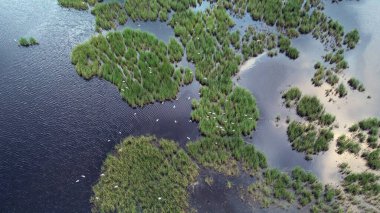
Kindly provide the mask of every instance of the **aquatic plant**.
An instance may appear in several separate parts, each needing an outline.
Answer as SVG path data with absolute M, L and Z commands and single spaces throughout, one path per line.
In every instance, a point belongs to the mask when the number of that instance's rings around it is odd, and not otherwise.
M 317 177 L 311 173 L 306 171 L 299 167 L 296 167 L 289 173 L 282 172 L 277 169 L 268 169 L 263 172 L 262 176 L 259 176 L 258 179 L 247 187 L 247 191 L 250 197 L 259 202 L 264 208 L 274 204 L 284 207 L 288 205 L 293 205 L 308 206 L 312 212 L 313 209 L 323 209 L 329 212 L 337 212 L 341 211 L 338 204 L 338 198 L 340 192 L 331 186 L 327 185 L 324 187 L 321 183 L 317 181 Z
M 173 62 L 177 62 L 181 61 L 182 57 L 183 57 L 184 51 L 182 47 L 175 39 L 171 38 L 169 41 L 168 48 L 170 61 Z
M 229 175 L 236 175 L 240 173 L 240 167 L 239 162 L 246 172 L 247 171 L 254 172 L 267 167 L 267 162 L 265 156 L 260 152 L 255 149 L 253 145 L 246 144 L 240 137 L 205 137 L 195 142 L 189 143 L 188 142 L 187 146 L 189 154 L 193 157 L 200 163 L 206 167 L 212 168 L 219 172 Z
M 354 195 L 364 195 L 375 196 L 379 194 L 380 192 L 380 185 L 378 181 L 380 177 L 372 173 L 368 172 L 364 172 L 360 173 L 351 173 L 344 177 L 343 186 L 346 192 L 347 192 Z
M 347 91 L 343 83 L 341 83 L 336 89 L 336 93 L 338 94 L 340 98 L 345 97 L 347 95 Z
M 157 101 L 161 101 L 174 98 L 179 90 L 179 87 L 182 83 L 182 74 L 180 73 L 180 79 L 174 79 L 176 73 L 174 67 L 170 62 L 171 53 L 165 43 L 159 40 L 154 36 L 148 33 L 135 30 L 127 29 L 122 32 L 109 32 L 106 36 L 100 35 L 94 37 L 83 44 L 76 46 L 72 53 L 72 61 L 79 75 L 87 79 L 97 76 L 111 82 L 118 87 L 123 98 L 132 106 L 140 106 Z M 189 76 L 187 76 L 186 83 L 189 83 Z
M 27 47 L 37 45 L 39 44 L 37 40 L 35 38 L 31 37 L 29 39 L 22 37 L 19 40 L 19 45 L 25 47 Z
M 334 139 L 334 135 L 330 129 L 317 129 L 314 125 L 310 124 L 303 124 L 300 122 L 292 121 L 289 125 L 287 130 L 288 138 L 291 143 L 293 148 L 300 152 L 304 152 L 307 154 L 316 154 L 323 151 L 327 151 L 329 147 L 329 143 Z
M 365 91 L 365 87 L 364 86 L 358 79 L 354 78 L 350 78 L 348 81 L 349 86 L 353 89 L 356 90 L 361 91 L 359 92 L 363 92 Z
M 355 154 L 356 156 L 360 151 L 361 149 L 359 144 L 356 142 L 348 138 L 344 135 L 341 135 L 337 140 L 337 152 L 338 154 L 342 154 L 347 150 L 351 153 Z
M 304 95 L 300 100 L 297 105 L 297 114 L 302 117 L 305 117 L 307 120 L 312 121 L 319 119 L 324 111 L 324 107 L 316 96 L 310 96 Z
M 347 47 L 351 49 L 355 48 L 355 47 L 359 41 L 360 40 L 360 36 L 358 31 L 359 30 L 355 29 L 345 35 L 344 42 L 345 45 L 347 45 Z
M 91 13 L 96 16 L 96 31 L 99 32 L 102 30 L 106 30 L 115 29 L 118 25 L 122 25 L 126 23 L 127 21 L 127 15 L 125 10 L 122 5 L 118 2 L 111 2 L 107 3 L 100 3 L 96 4 L 94 8 L 92 9 Z
M 329 126 L 332 125 L 335 120 L 335 116 L 331 114 L 327 113 L 324 113 L 319 119 L 320 124 L 325 126 Z
M 58 0 L 59 5 L 63 7 L 69 8 L 73 8 L 79 10 L 87 10 L 89 5 L 93 6 L 94 5 L 99 1 L 97 0 Z
M 290 107 L 295 104 L 297 104 L 302 95 L 301 91 L 296 87 L 292 87 L 284 93 L 282 97 L 284 100 L 286 107 Z
M 368 165 L 371 169 L 378 170 L 380 169 L 380 150 L 379 148 L 375 150 L 368 154 L 368 156 L 366 158 Z
M 198 168 L 191 160 L 189 156 L 175 142 L 148 136 L 142 136 L 140 137 L 128 137 L 115 147 L 115 152 L 108 155 L 102 167 L 102 173 L 99 180 L 93 187 L 93 193 L 91 200 L 94 212 L 134 212 L 142 210 L 145 212 L 167 211 L 182 212 L 189 208 L 188 199 L 188 193 L 187 189 L 189 185 L 196 181 L 198 174 Z

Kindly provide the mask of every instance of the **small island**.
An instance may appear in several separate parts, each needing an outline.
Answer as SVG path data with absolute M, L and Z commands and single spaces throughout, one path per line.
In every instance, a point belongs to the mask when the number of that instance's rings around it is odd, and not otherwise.
M 29 39 L 22 37 L 19 40 L 19 45 L 25 47 L 33 46 L 35 45 L 39 45 L 39 43 L 35 38 L 31 37 Z

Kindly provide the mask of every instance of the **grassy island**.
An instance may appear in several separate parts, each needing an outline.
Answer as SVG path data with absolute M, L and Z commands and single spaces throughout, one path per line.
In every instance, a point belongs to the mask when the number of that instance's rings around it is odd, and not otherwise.
M 35 45 L 39 45 L 38 41 L 35 38 L 31 37 L 29 39 L 22 37 L 19 40 L 19 45 L 25 47 L 33 46 Z
M 197 166 L 191 160 L 184 150 L 180 149 L 175 142 L 167 140 L 160 140 L 154 137 L 143 137 L 130 137 L 123 140 L 121 144 L 117 145 L 114 153 L 108 156 L 102 168 L 102 174 L 99 180 L 93 188 L 94 193 L 91 199 L 94 212 L 137 212 L 143 210 L 143 212 L 182 212 L 189 209 L 187 187 L 195 181 L 198 174 Z
M 97 0 L 58 0 L 59 5 L 63 7 L 69 8 L 73 8 L 79 10 L 86 10 L 90 7 L 88 5 L 92 6 L 96 4 L 99 1 Z
M 72 53 L 72 62 L 75 66 L 78 73 L 85 79 L 91 79 L 94 75 L 103 78 L 117 86 L 123 98 L 132 106 L 139 106 L 156 101 L 161 101 L 174 98 L 179 90 L 179 86 L 187 82 L 191 79 L 189 71 L 177 75 L 174 67 L 172 63 L 178 62 L 182 57 L 183 53 L 180 45 L 173 38 L 168 48 L 164 42 L 159 40 L 151 34 L 134 30 L 127 29 L 122 32 L 110 32 L 106 36 L 100 35 L 94 37 L 85 43 L 77 46 Z
M 260 115 L 255 99 L 250 92 L 237 86 L 232 82 L 232 78 L 239 70 L 239 66 L 246 60 L 268 51 L 268 55 L 275 56 L 279 52 L 295 60 L 300 53 L 291 44 L 291 39 L 303 34 L 311 34 L 322 43 L 331 47 L 332 51 L 325 58 L 325 63 L 335 67 L 319 73 L 333 86 L 340 81 L 336 74 L 348 67 L 341 50 L 345 36 L 343 27 L 323 13 L 323 4 L 318 0 L 289 0 L 211 1 L 212 6 L 201 13 L 191 9 L 197 4 L 197 0 L 132 0 L 121 3 L 109 3 L 95 6 L 92 12 L 96 17 L 97 31 L 112 29 L 130 19 L 134 21 L 166 21 L 173 28 L 176 38 L 172 38 L 167 45 L 148 33 L 128 29 L 122 32 L 115 32 L 96 36 L 75 48 L 72 55 L 72 61 L 78 73 L 86 79 L 96 76 L 103 78 L 117 86 L 124 99 L 132 106 L 139 106 L 158 100 L 172 99 L 177 93 L 180 85 L 190 83 L 193 79 L 193 72 L 187 68 L 175 68 L 177 63 L 186 55 L 186 59 L 195 65 L 195 79 L 201 83 L 200 100 L 193 100 L 192 120 L 199 122 L 199 129 L 202 135 L 201 139 L 187 144 L 187 152 L 199 164 L 227 175 L 237 175 L 245 172 L 256 177 L 256 181 L 247 190 L 252 196 L 259 195 L 256 200 L 263 201 L 264 207 L 274 203 L 270 200 L 280 200 L 316 211 L 336 212 L 340 210 L 337 202 L 341 192 L 329 186 L 324 186 L 318 182 L 315 176 L 299 168 L 295 168 L 290 174 L 268 168 L 265 156 L 251 145 L 244 143 L 243 136 L 250 135 L 255 128 Z M 188 209 L 186 188 L 193 182 L 198 173 L 196 167 L 184 151 L 171 142 L 150 137 L 128 138 L 116 147 L 116 152 L 108 157 L 103 168 L 104 173 L 94 188 L 94 195 L 91 200 L 95 211 L 106 212 L 150 211 L 154 212 L 167 211 L 180 212 Z M 324 112 L 324 108 L 316 97 L 304 96 L 297 88 L 283 96 L 288 107 L 295 105 L 298 114 L 305 118 L 305 123 L 292 122 L 288 129 L 288 133 L 295 148 L 308 154 L 315 154 L 328 149 L 328 145 L 333 137 L 330 127 L 335 120 L 334 116 Z M 276 26 L 277 32 L 257 32 L 254 27 L 248 26 L 243 34 L 240 30 L 231 31 L 235 25 L 230 13 L 239 16 L 249 13 L 254 20 L 261 21 L 270 26 Z M 207 177 L 207 183 L 211 186 L 213 181 L 212 177 Z
M 324 107 L 317 97 L 313 96 L 302 95 L 301 91 L 298 88 L 294 87 L 287 90 L 282 97 L 287 107 L 295 106 L 298 115 L 305 118 L 305 122 L 292 121 L 287 128 L 287 132 L 288 138 L 294 149 L 300 152 L 304 152 L 307 156 L 307 159 L 311 159 L 308 155 L 317 154 L 323 151 L 327 151 L 329 147 L 329 143 L 333 140 L 334 136 L 330 126 L 335 122 L 335 116 L 325 112 Z

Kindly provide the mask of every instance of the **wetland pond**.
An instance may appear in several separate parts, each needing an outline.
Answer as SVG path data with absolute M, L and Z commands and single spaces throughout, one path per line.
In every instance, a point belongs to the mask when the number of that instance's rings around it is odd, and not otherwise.
M 180 89 L 177 100 L 157 103 L 134 109 L 121 99 L 116 87 L 108 82 L 95 78 L 87 82 L 77 74 L 70 58 L 72 48 L 95 34 L 95 18 L 89 12 L 60 8 L 55 0 L 16 0 L 0 2 L 0 39 L 0 193 L 0 212 L 91 212 L 89 199 L 92 193 L 91 187 L 97 181 L 102 163 L 108 154 L 121 139 L 130 135 L 150 134 L 174 140 L 184 146 L 189 139 L 194 140 L 200 137 L 197 123 L 189 121 L 192 109 L 190 100 L 199 97 L 200 84 L 196 81 Z M 313 87 L 310 80 L 314 73 L 313 66 L 324 53 L 324 47 L 310 36 L 302 36 L 292 42 L 301 51 L 300 57 L 293 62 L 281 54 L 273 59 L 264 55 L 246 63 L 234 81 L 252 92 L 256 98 L 261 116 L 252 138 L 247 137 L 246 141 L 253 144 L 267 156 L 269 166 L 288 171 L 297 165 L 313 172 L 325 183 L 337 183 L 340 179 L 337 166 L 342 160 L 350 162 L 353 171 L 364 167 L 364 162 L 349 155 L 338 156 L 335 152 L 335 142 L 330 144 L 329 151 L 314 157 L 312 161 L 306 161 L 303 154 L 293 150 L 287 140 L 285 118 L 295 116 L 294 112 L 282 106 L 281 92 L 291 85 L 299 86 L 305 94 L 317 95 L 330 113 L 336 115 L 339 126 L 336 132 L 345 132 L 344 127 L 370 116 L 380 116 L 380 83 L 380 63 L 376 48 L 380 47 L 380 18 L 377 14 L 380 4 L 377 0 L 346 1 L 336 5 L 326 2 L 326 13 L 341 22 L 347 30 L 357 28 L 361 34 L 361 40 L 356 49 L 345 54 L 351 68 L 345 72 L 346 77 L 355 76 L 366 85 L 366 93 L 350 91 L 348 97 L 343 99 L 334 98 L 335 103 L 328 102 L 328 98 L 324 96 L 324 89 Z M 211 189 L 201 181 L 194 187 L 189 204 L 203 212 L 251 212 L 252 208 L 240 200 L 239 190 L 226 190 L 225 178 L 236 184 L 244 186 L 253 178 L 247 176 L 228 178 L 214 172 L 202 171 L 199 180 L 208 175 L 214 176 L 214 184 Z M 127 27 L 150 32 L 166 42 L 174 35 L 173 30 L 163 22 L 135 22 L 129 21 L 119 29 Z M 28 48 L 18 48 L 17 41 L 21 36 L 36 37 L 41 45 Z M 250 20 L 246 17 L 237 24 L 243 26 Z M 192 64 L 182 60 L 181 65 L 193 68 Z M 275 121 L 277 114 L 282 118 L 277 127 Z M 367 100 L 367 94 L 373 98 Z

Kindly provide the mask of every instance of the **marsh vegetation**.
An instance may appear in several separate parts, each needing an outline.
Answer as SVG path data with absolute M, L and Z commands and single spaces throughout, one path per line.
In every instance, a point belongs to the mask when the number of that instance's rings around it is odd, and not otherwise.
M 294 149 L 300 152 L 304 152 L 306 155 L 306 159 L 311 159 L 310 155 L 317 154 L 323 151 L 327 151 L 329 147 L 329 143 L 334 139 L 334 135 L 331 126 L 335 121 L 335 116 L 325 112 L 324 107 L 317 97 L 313 96 L 303 95 L 298 88 L 294 87 L 287 90 L 282 97 L 287 108 L 295 106 L 297 114 L 306 120 L 303 122 L 293 121 L 288 125 L 287 132 L 288 138 Z
M 33 46 L 35 45 L 39 45 L 39 43 L 35 38 L 31 37 L 29 39 L 22 37 L 19 40 L 19 45 L 25 47 Z
M 283 207 L 291 205 L 295 205 L 300 208 L 308 205 L 311 212 L 318 212 L 322 211 L 331 212 L 339 212 L 343 210 L 341 204 L 341 191 L 329 185 L 324 185 L 317 181 L 317 176 L 305 171 L 299 167 L 295 167 L 289 174 L 282 172 L 277 169 L 269 169 L 263 172 L 263 173 L 256 182 L 250 185 L 247 190 L 248 194 L 261 204 L 262 207 L 267 207 L 271 205 L 277 205 Z
M 95 5 L 98 1 L 99 0 L 58 0 L 59 5 L 61 5 L 63 7 L 69 8 L 73 8 L 79 10 L 87 10 L 89 8 L 89 4 L 91 6 Z
M 173 68 L 186 55 L 188 61 L 195 65 L 195 77 L 201 84 L 200 99 L 192 102 L 193 110 L 191 118 L 199 123 L 199 129 L 203 137 L 199 140 L 187 144 L 188 153 L 199 163 L 206 167 L 228 175 L 237 175 L 243 172 L 253 174 L 262 174 L 263 179 L 252 185 L 248 190 L 252 195 L 258 193 L 263 198 L 264 207 L 272 204 L 272 199 L 283 200 L 303 206 L 309 205 L 313 211 L 339 211 L 339 205 L 335 202 L 341 191 L 318 183 L 316 177 L 297 167 L 289 174 L 273 169 L 266 169 L 267 163 L 264 155 L 252 146 L 245 143 L 242 136 L 252 134 L 260 115 L 255 99 L 250 92 L 234 85 L 231 79 L 238 71 L 241 64 L 246 60 L 268 51 L 268 55 L 275 56 L 279 51 L 292 59 L 298 58 L 300 52 L 291 45 L 291 39 L 309 33 L 334 50 L 324 57 L 325 63 L 335 67 L 330 68 L 320 65 L 313 81 L 314 85 L 321 85 L 324 80 L 333 86 L 339 83 L 338 73 L 349 66 L 343 56 L 342 44 L 352 45 L 352 34 L 344 36 L 344 27 L 323 13 L 323 4 L 318 0 L 301 1 L 297 0 L 272 0 L 268 1 L 254 0 L 217 1 L 208 9 L 203 12 L 195 12 L 189 9 L 197 4 L 197 0 L 183 0 L 179 1 L 163 0 L 131 0 L 121 4 L 117 3 L 97 4 L 92 12 L 96 17 L 97 31 L 112 29 L 127 21 L 127 17 L 135 21 L 167 21 L 174 30 L 176 38 L 170 39 L 167 45 L 148 33 L 130 30 L 109 33 L 105 36 L 99 35 L 73 49 L 72 60 L 79 74 L 87 79 L 97 76 L 111 82 L 118 87 L 122 96 L 131 106 L 141 106 L 148 103 L 174 98 L 178 91 L 180 85 L 187 84 L 193 80 L 193 72 L 187 68 Z M 116 149 L 128 152 L 125 156 L 121 153 L 108 157 L 105 163 L 104 171 L 114 172 L 114 164 L 120 166 L 117 173 L 120 183 L 126 180 L 140 188 L 128 188 L 129 184 L 124 184 L 116 194 L 108 189 L 113 180 L 100 181 L 94 188 L 95 196 L 91 199 L 97 210 L 106 212 L 148 210 L 154 211 L 169 210 L 177 212 L 187 208 L 185 188 L 193 181 L 197 173 L 196 169 L 184 151 L 174 146 L 172 142 L 163 142 L 156 139 L 137 138 L 133 141 L 149 141 L 138 144 L 127 139 Z M 327 149 L 334 136 L 330 128 L 336 117 L 325 112 L 324 107 L 316 97 L 304 96 L 298 88 L 293 88 L 283 95 L 287 107 L 296 106 L 297 114 L 306 119 L 304 123 L 292 121 L 289 125 L 287 134 L 294 148 L 307 154 L 316 154 Z M 239 31 L 230 32 L 235 23 L 228 12 L 241 16 L 248 12 L 254 20 L 262 21 L 271 26 L 276 26 L 278 33 L 258 32 L 252 27 L 248 27 L 242 36 Z M 141 175 L 140 169 L 154 173 L 148 181 L 149 195 L 128 190 L 144 191 L 142 181 L 135 179 Z M 134 164 L 128 163 L 129 157 L 143 160 Z M 166 180 L 157 186 L 151 185 L 158 179 Z M 185 178 L 178 180 L 178 173 L 185 173 Z M 121 194 L 127 195 L 127 199 L 120 198 Z M 168 188 L 161 192 L 161 185 Z M 120 179 L 121 173 L 128 177 Z M 137 209 L 136 200 L 140 201 Z M 132 172 L 124 170 L 128 167 Z
M 190 75 L 188 69 L 185 73 L 176 72 L 172 62 L 175 63 L 181 59 L 183 53 L 177 49 L 172 50 L 172 46 L 181 47 L 173 38 L 169 49 L 165 43 L 159 40 L 154 36 L 148 33 L 134 30 L 127 29 L 122 32 L 110 32 L 106 36 L 100 35 L 93 37 L 85 43 L 75 47 L 72 53 L 72 61 L 78 73 L 85 79 L 91 79 L 94 75 L 103 78 L 117 86 L 123 98 L 132 106 L 140 106 L 157 101 L 162 101 L 174 98 L 179 90 L 179 86 L 183 84 L 185 78 L 185 83 L 189 83 L 190 79 Z
M 337 148 L 338 146 L 337 152 L 340 154 L 348 150 L 349 152 L 360 156 L 367 161 L 368 167 L 374 170 L 380 170 L 380 151 L 378 142 L 379 136 L 380 120 L 376 118 L 367 118 L 349 127 L 350 134 L 349 136 L 345 135 L 340 136 L 337 141 Z M 367 146 L 364 145 L 364 142 L 367 142 Z
M 198 175 L 198 168 L 191 160 L 184 150 L 180 149 L 175 142 L 148 136 L 140 137 L 128 137 L 115 147 L 114 153 L 108 155 L 102 167 L 102 174 L 98 182 L 94 185 L 93 189 L 94 195 L 90 198 L 93 205 L 93 211 L 98 212 L 136 212 L 142 209 L 146 212 L 157 212 L 166 211 L 181 212 L 189 209 L 187 188 L 191 184 L 195 182 Z

